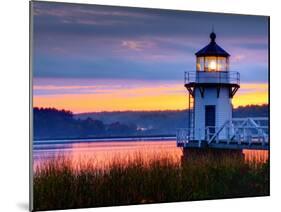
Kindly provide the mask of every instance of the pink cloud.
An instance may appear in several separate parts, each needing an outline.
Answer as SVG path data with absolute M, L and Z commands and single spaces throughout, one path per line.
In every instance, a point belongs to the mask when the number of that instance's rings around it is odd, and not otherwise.
M 145 50 L 149 49 L 154 48 L 156 47 L 155 43 L 148 41 L 129 40 L 123 40 L 121 44 L 121 46 L 131 50 L 137 51 L 141 51 L 147 49 Z

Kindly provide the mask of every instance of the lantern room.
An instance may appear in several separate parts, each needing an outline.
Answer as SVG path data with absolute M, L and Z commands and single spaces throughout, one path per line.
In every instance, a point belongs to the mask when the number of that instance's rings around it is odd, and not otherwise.
M 229 54 L 217 44 L 215 40 L 216 39 L 216 35 L 213 31 L 210 35 L 210 43 L 205 47 L 200 50 L 196 53 L 195 52 L 196 58 L 196 71 L 215 72 L 227 72 L 229 69 L 229 60 L 230 54 Z

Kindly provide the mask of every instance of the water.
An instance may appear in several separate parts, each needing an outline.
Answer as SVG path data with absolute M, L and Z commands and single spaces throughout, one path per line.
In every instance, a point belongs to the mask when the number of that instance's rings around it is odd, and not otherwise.
M 79 164 L 81 166 L 86 165 L 90 162 L 93 165 L 99 167 L 104 167 L 114 160 L 118 159 L 122 161 L 127 162 L 137 157 L 146 160 L 153 160 L 153 158 L 170 157 L 176 162 L 180 162 L 182 154 L 181 148 L 176 147 L 176 140 L 172 138 L 148 138 L 140 140 L 136 138 L 137 139 L 105 139 L 95 140 L 91 139 L 83 140 L 60 140 L 40 141 L 34 142 L 33 149 L 34 169 L 42 167 L 47 162 L 51 160 L 55 161 L 62 157 L 72 162 L 73 168 L 77 168 Z M 268 151 L 262 150 L 244 150 L 245 158 L 247 160 L 256 160 L 262 162 L 268 159 Z

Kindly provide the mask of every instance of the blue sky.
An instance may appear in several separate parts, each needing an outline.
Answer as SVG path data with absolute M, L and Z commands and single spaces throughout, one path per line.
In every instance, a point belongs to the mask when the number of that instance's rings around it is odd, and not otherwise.
M 248 16 L 204 13 L 184 11 L 163 10 L 120 7 L 114 7 L 91 5 L 69 4 L 42 2 L 34 2 L 34 76 L 40 78 L 74 78 L 152 80 L 182 80 L 184 71 L 193 71 L 195 66 L 195 58 L 194 53 L 209 43 L 209 35 L 213 25 L 217 36 L 217 43 L 231 54 L 231 71 L 239 71 L 244 82 L 268 82 L 268 18 L 261 16 Z

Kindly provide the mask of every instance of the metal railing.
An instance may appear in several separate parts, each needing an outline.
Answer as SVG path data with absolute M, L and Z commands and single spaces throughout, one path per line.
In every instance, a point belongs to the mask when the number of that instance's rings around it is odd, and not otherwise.
M 177 141 L 177 145 L 181 144 L 182 145 L 184 146 L 190 142 L 188 141 L 194 140 L 194 128 L 179 128 L 178 130 L 177 128 L 177 133 L 176 137 Z
M 240 84 L 240 74 L 239 72 L 219 71 L 215 72 L 197 71 L 188 71 L 184 72 L 184 82 L 185 84 L 192 83 L 221 83 Z
M 246 144 L 250 145 L 254 143 L 259 144 L 265 145 L 268 144 L 268 127 L 263 127 L 259 126 L 259 127 L 250 126 L 236 127 L 237 126 L 232 127 L 226 126 L 228 127 L 220 128 L 215 128 L 215 133 L 211 133 L 210 130 L 214 127 L 208 127 L 206 130 L 206 140 L 207 140 L 209 144 L 214 143 L 219 143 L 222 141 L 226 142 L 228 144 L 232 142 L 239 144 L 243 143 Z M 223 135 L 223 139 L 219 137 L 222 133 Z
M 177 134 L 177 145 L 185 147 L 191 142 L 197 142 L 200 148 L 203 140 L 209 145 L 214 144 L 219 144 L 223 143 L 225 145 L 233 144 L 234 143 L 238 145 L 244 145 L 252 146 L 250 145 L 268 146 L 269 142 L 269 137 L 268 118 L 234 118 L 225 122 L 221 127 L 215 127 L 209 126 L 203 129 L 195 128 L 182 128 L 178 129 Z

